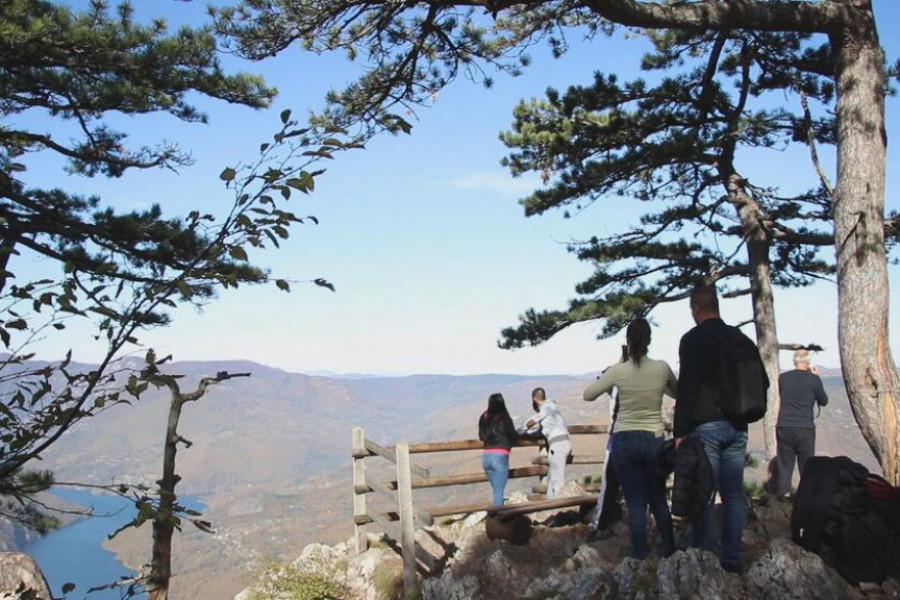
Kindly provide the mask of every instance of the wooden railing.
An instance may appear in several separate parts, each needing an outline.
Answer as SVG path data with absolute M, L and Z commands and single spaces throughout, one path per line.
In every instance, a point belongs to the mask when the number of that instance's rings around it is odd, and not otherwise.
M 366 526 L 374 524 L 399 547 L 402 555 L 405 597 L 410 597 L 416 588 L 417 571 L 432 572 L 436 562 L 436 558 L 415 542 L 415 529 L 431 525 L 436 517 L 466 514 L 481 511 L 520 514 L 595 502 L 596 497 L 591 495 L 550 500 L 539 499 L 546 490 L 547 460 L 543 440 L 523 439 L 514 444 L 514 448 L 536 448 L 531 466 L 510 468 L 509 479 L 537 477 L 539 482 L 532 488 L 533 495 L 529 502 L 496 509 L 489 501 L 427 507 L 414 503 L 414 490 L 488 482 L 486 475 L 481 472 L 434 476 L 429 468 L 412 461 L 411 456 L 418 454 L 482 450 L 482 442 L 474 439 L 423 443 L 398 443 L 394 446 L 386 447 L 365 438 L 363 428 L 355 427 L 352 434 L 354 531 L 354 540 L 357 552 L 366 550 Z M 365 459 L 373 457 L 383 459 L 395 465 L 396 478 L 383 481 L 370 481 L 367 476 Z M 607 425 L 575 425 L 569 427 L 570 436 L 607 434 Z M 367 494 L 376 494 L 386 499 L 392 509 L 382 512 L 367 509 Z M 572 463 L 582 465 L 603 465 L 603 456 L 577 454 L 573 445 Z

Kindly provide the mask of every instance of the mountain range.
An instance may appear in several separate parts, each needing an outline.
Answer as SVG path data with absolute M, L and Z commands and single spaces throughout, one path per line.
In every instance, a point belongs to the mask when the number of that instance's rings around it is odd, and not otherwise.
M 177 492 L 198 497 L 206 506 L 203 517 L 211 521 L 217 533 L 211 536 L 187 526 L 176 542 L 172 597 L 218 600 L 232 596 L 246 585 L 248 564 L 258 557 L 292 558 L 309 542 L 337 543 L 352 534 L 351 429 L 362 426 L 368 439 L 383 444 L 477 438 L 477 421 L 491 393 L 502 392 L 515 422 L 522 423 L 531 413 L 530 392 L 540 385 L 559 403 L 570 425 L 607 422 L 607 402 L 584 403 L 580 394 L 594 375 L 552 376 L 505 375 L 317 376 L 288 372 L 245 361 L 224 362 L 183 362 L 167 365 L 167 372 L 179 374 L 182 393 L 193 390 L 200 378 L 221 372 L 250 373 L 250 377 L 231 379 L 209 388 L 205 396 L 184 406 L 179 433 L 193 445 L 178 448 L 177 471 L 181 477 Z M 97 483 L 137 480 L 151 484 L 160 476 L 168 390 L 156 390 L 129 406 L 116 406 L 72 428 L 45 456 L 43 466 L 54 470 L 58 480 Z M 876 465 L 853 420 L 838 370 L 821 372 L 831 401 L 818 420 L 818 452 L 850 455 L 875 470 Z M 129 565 L 136 566 L 149 561 L 149 527 L 119 535 L 108 545 Z M 475 452 L 415 457 L 440 474 L 480 471 L 479 453 Z M 455 488 L 442 499 L 440 490 L 431 491 L 428 501 L 449 501 L 460 495 L 471 501 L 487 499 L 487 488 L 478 485 Z M 759 454 L 762 444 L 762 427 L 754 424 L 750 442 Z M 604 441 L 595 439 L 586 453 L 600 453 Z M 591 467 L 574 468 L 569 478 L 590 474 Z M 760 468 L 752 477 L 762 477 Z

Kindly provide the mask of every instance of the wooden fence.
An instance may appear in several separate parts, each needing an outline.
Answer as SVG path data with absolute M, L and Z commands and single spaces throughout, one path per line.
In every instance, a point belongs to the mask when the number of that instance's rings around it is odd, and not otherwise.
M 411 456 L 417 454 L 482 450 L 482 441 L 473 439 L 424 443 L 398 443 L 394 446 L 386 447 L 366 439 L 362 428 L 354 427 L 352 434 L 354 539 L 357 552 L 366 550 L 366 525 L 374 524 L 400 548 L 403 564 L 404 596 L 410 598 L 417 587 L 417 572 L 430 573 L 436 565 L 436 558 L 415 542 L 415 530 L 433 524 L 435 518 L 484 511 L 518 514 L 593 503 L 597 497 L 593 495 L 547 500 L 538 499 L 546 492 L 547 459 L 543 440 L 519 440 L 513 447 L 534 447 L 538 450 L 531 462 L 531 466 L 510 468 L 509 479 L 533 477 L 539 478 L 528 503 L 506 506 L 496 510 L 490 502 L 480 502 L 428 507 L 414 502 L 414 490 L 476 483 L 489 481 L 483 471 L 440 476 L 433 476 L 429 468 L 412 461 Z M 372 481 L 366 478 L 366 458 L 385 460 L 395 465 L 396 478 L 385 481 Z M 607 434 L 607 425 L 575 425 L 569 427 L 570 436 Z M 367 509 L 367 494 L 378 494 L 387 500 L 392 510 L 381 512 Z M 604 456 L 576 455 L 573 443 L 572 464 L 589 465 L 602 465 Z

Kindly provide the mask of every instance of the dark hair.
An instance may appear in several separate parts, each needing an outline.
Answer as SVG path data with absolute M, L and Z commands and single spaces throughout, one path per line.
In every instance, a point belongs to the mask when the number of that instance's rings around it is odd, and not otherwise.
M 531 396 L 533 398 L 537 397 L 542 400 L 546 400 L 546 394 L 544 388 L 540 387 L 536 387 L 532 392 Z
M 719 313 L 719 307 L 716 289 L 714 285 L 702 284 L 693 289 L 690 296 L 690 305 L 692 309 L 695 307 L 707 312 Z
M 651 339 L 651 330 L 647 319 L 639 318 L 631 321 L 628 326 L 626 332 L 626 338 L 629 357 L 635 365 L 639 365 L 642 359 L 646 356 Z
M 504 431 L 513 432 L 513 437 L 515 437 L 515 426 L 507 410 L 503 396 L 499 392 L 489 395 L 487 411 L 482 415 L 481 420 L 487 430 L 494 436 L 499 435 Z
M 509 417 L 508 411 L 505 405 L 505 401 L 501 393 L 494 393 L 489 396 L 487 414 L 491 417 L 502 415 Z

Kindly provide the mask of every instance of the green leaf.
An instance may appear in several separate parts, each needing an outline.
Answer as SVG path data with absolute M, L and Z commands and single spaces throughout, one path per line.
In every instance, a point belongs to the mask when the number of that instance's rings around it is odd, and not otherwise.
M 67 582 L 63 584 L 62 589 L 62 594 L 66 594 L 72 591 L 76 588 L 75 584 L 71 582 Z
M 336 291 L 334 285 L 329 282 L 323 278 L 318 278 L 312 281 L 316 286 L 324 287 L 334 292 Z
M 183 280 L 179 280 L 176 282 L 176 286 L 181 293 L 184 298 L 191 298 L 193 295 L 193 291 L 189 285 Z
M 287 281 L 286 281 L 282 279 L 277 279 L 275 282 L 278 289 L 282 290 L 283 291 L 290 292 L 290 287 Z
M 19 330 L 25 330 L 27 327 L 27 322 L 23 319 L 18 319 L 16 320 L 7 322 L 5 325 L 7 328 Z
M 232 167 L 228 167 L 223 170 L 219 176 L 221 180 L 228 182 L 232 181 L 236 177 L 236 172 Z
M 246 261 L 248 260 L 248 256 L 245 250 L 238 246 L 234 246 L 229 249 L 229 253 L 232 258 L 236 260 Z
M 286 124 L 290 118 L 291 113 L 291 109 L 286 109 L 281 112 L 280 116 L 281 122 Z
M 215 533 L 211 527 L 211 523 L 209 521 L 199 520 L 192 520 L 193 525 L 202 531 L 209 533 Z

